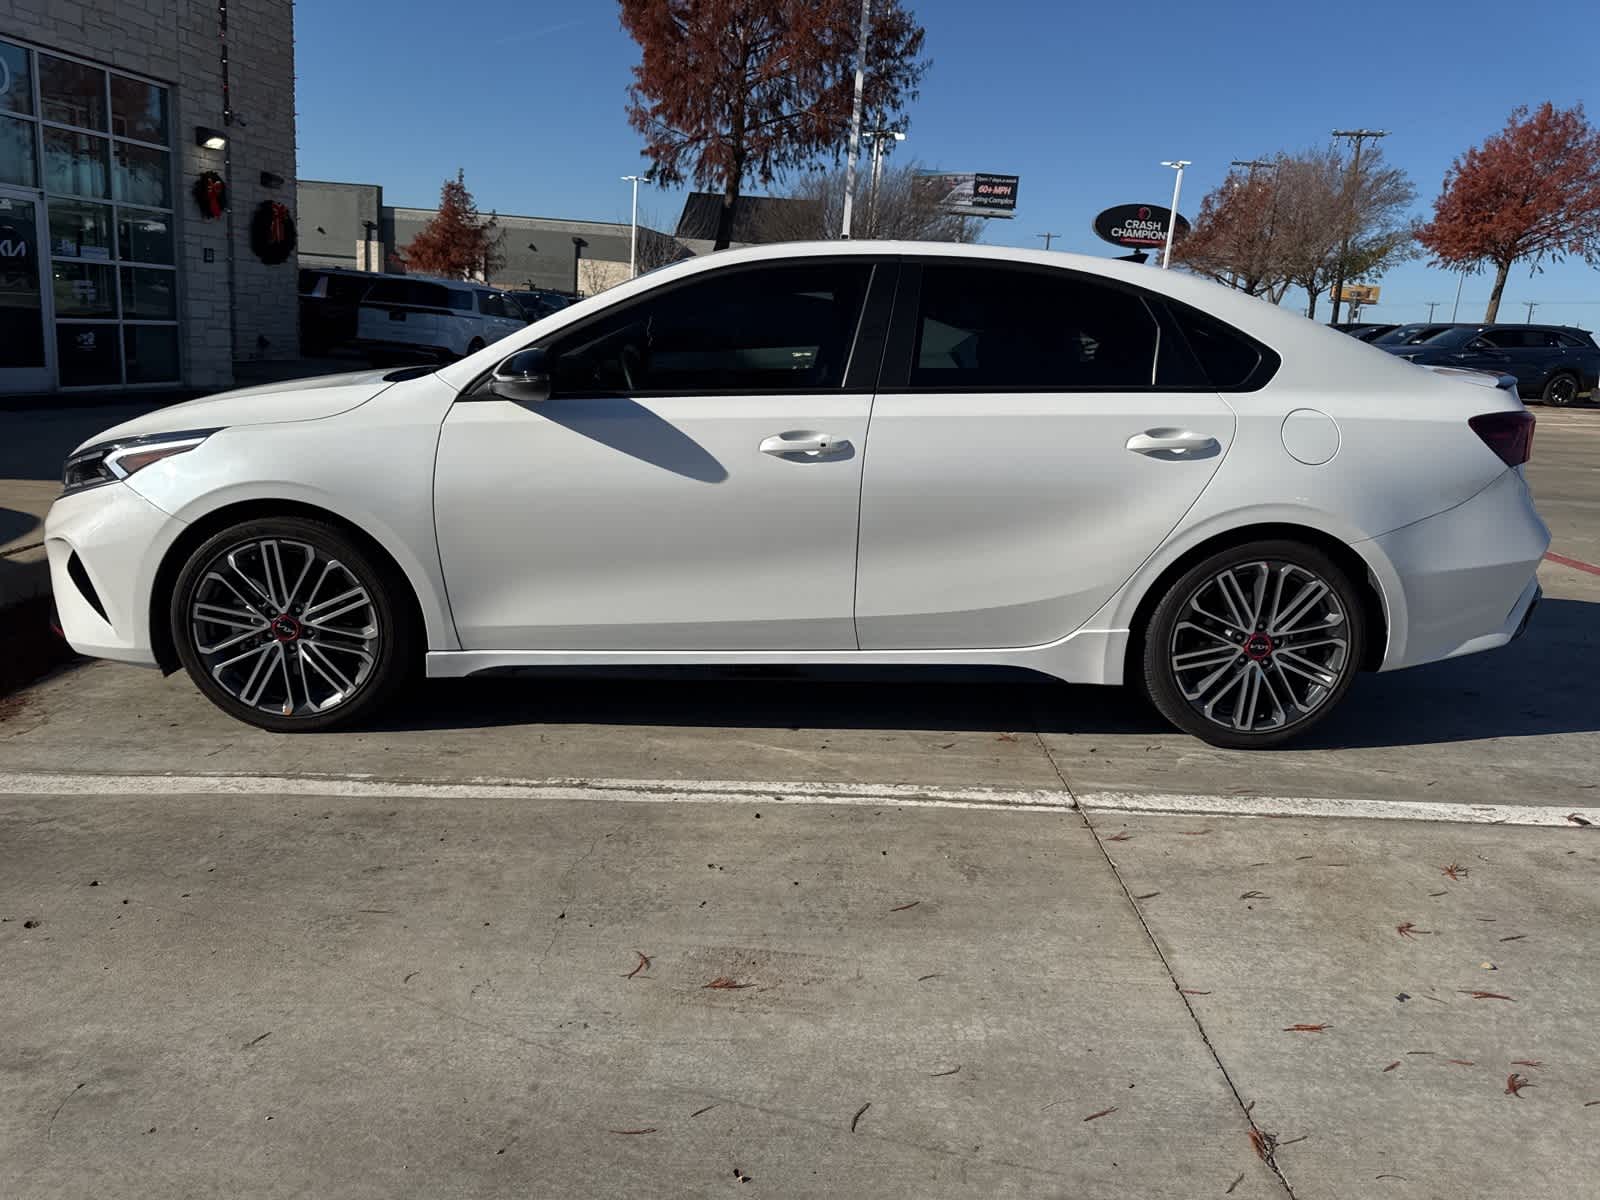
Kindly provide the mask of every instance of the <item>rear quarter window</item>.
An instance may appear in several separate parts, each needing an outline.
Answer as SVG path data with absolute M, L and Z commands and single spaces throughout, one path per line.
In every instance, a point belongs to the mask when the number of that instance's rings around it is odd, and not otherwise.
M 1197 309 L 1170 299 L 1166 303 L 1171 314 L 1212 386 L 1221 391 L 1249 391 L 1263 386 L 1277 370 L 1280 360 L 1276 354 L 1237 329 Z

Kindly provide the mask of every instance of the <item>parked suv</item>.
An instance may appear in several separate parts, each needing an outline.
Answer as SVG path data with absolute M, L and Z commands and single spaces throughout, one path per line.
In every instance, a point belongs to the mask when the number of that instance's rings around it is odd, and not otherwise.
M 1420 364 L 1464 367 L 1515 376 L 1521 397 L 1562 407 L 1593 394 L 1600 385 L 1600 351 L 1589 332 L 1572 327 L 1523 324 L 1469 325 L 1450 325 L 1419 342 L 1381 345 L 1386 351 Z
M 398 358 L 421 358 L 451 361 L 475 352 L 528 324 L 524 310 L 498 290 L 469 282 L 400 276 L 382 278 L 371 285 L 360 303 L 357 320 L 357 345 L 376 361 Z

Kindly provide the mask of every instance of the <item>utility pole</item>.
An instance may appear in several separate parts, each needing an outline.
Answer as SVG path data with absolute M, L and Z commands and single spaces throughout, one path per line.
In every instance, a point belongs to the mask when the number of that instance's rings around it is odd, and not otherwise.
M 1526 323 L 1532 323 L 1534 310 L 1538 307 L 1538 302 L 1527 302 L 1527 312 Z
M 1353 232 L 1354 211 L 1360 185 L 1360 162 L 1364 142 L 1368 139 L 1376 140 L 1389 135 L 1389 131 L 1362 129 L 1332 131 L 1332 137 L 1352 141 L 1354 148 L 1352 167 L 1347 176 L 1346 190 L 1350 193 L 1345 218 L 1345 229 L 1335 270 L 1335 279 L 1332 301 L 1333 310 L 1330 324 L 1338 324 L 1350 240 Z
M 1184 169 L 1193 163 L 1189 160 L 1180 160 L 1164 161 L 1160 164 L 1176 170 L 1175 183 L 1161 266 L 1165 269 L 1169 268 L 1171 255 L 1178 215 L 1178 208 Z
M 1234 167 L 1247 167 L 1247 182 L 1253 182 L 1255 169 L 1271 167 L 1276 165 L 1272 160 L 1252 159 L 1250 160 L 1231 160 L 1230 165 Z
M 1053 240 L 1062 235 L 1052 232 L 1038 233 L 1035 236 L 1044 240 L 1044 249 L 1048 251 Z
M 876 237 L 878 228 L 876 215 L 881 167 L 884 153 L 883 144 L 885 139 L 895 142 L 904 141 L 907 135 L 901 131 L 881 128 L 863 132 L 862 136 L 871 140 L 872 150 L 867 229 L 868 236 Z
M 870 0 L 862 0 L 862 5 L 849 140 L 846 165 L 845 194 L 843 199 L 842 238 L 847 241 L 851 236 L 852 211 L 856 172 L 856 163 L 860 142 L 865 69 L 870 31 Z
M 1434 313 L 1440 302 L 1434 301 L 1427 302 L 1428 309 L 1427 322 L 1431 324 L 1434 318 Z
M 1458 284 L 1452 309 L 1451 322 L 1456 322 L 1457 318 L 1462 289 L 1466 275 L 1466 271 L 1462 271 L 1458 278 Z

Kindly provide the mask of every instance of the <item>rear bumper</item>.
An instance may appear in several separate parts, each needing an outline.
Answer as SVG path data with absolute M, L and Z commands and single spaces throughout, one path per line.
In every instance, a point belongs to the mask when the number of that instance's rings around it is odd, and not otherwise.
M 150 603 L 155 577 L 163 555 L 185 525 L 119 482 L 56 500 L 46 520 L 45 537 L 53 595 L 62 633 L 73 649 L 85 655 L 144 665 L 157 664 L 151 641 Z
M 1458 507 L 1372 540 L 1368 545 L 1389 562 L 1397 595 L 1389 594 L 1390 640 L 1381 670 L 1391 670 L 1497 648 L 1516 638 L 1540 595 L 1535 572 L 1550 543 L 1549 531 L 1539 517 L 1521 471 L 1507 470 L 1495 482 Z

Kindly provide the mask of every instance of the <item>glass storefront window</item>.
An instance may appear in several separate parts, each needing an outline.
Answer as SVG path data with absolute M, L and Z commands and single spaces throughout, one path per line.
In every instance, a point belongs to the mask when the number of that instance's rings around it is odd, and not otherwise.
M 109 143 L 106 138 L 45 127 L 43 131 L 44 157 L 44 182 L 46 191 L 96 197 L 108 197 L 110 176 L 108 158 Z
M 60 382 L 63 387 L 121 383 L 119 327 L 115 324 L 84 324 L 58 323 L 56 328 L 57 360 Z
M 116 195 L 118 200 L 137 204 L 164 207 L 170 206 L 170 157 L 167 152 L 119 142 L 114 146 Z
M 41 53 L 37 56 L 42 114 L 46 120 L 102 131 L 107 129 L 106 98 L 106 75 L 102 70 L 83 64 Z
M 177 328 L 170 326 L 126 326 L 124 331 L 127 377 L 129 383 L 169 382 L 179 379 Z
M 175 271 L 150 268 L 136 268 L 122 267 L 121 271 L 122 311 L 124 319 L 171 320 L 176 319 Z
M 112 211 L 109 205 L 67 200 L 52 200 L 49 205 L 49 233 L 51 254 L 58 257 L 110 260 L 114 254 L 112 235 Z
M 165 89 L 126 77 L 113 75 L 110 82 L 112 114 L 112 132 L 117 136 L 164 144 L 168 141 L 168 120 L 167 93 Z
M 29 115 L 33 112 L 32 86 L 28 52 L 25 48 L 0 41 L 0 109 Z
M 30 199 L 0 198 L 0 248 L 14 256 L 0 277 L 0 391 L 50 385 L 48 346 L 54 341 L 54 382 L 64 388 L 177 382 L 181 377 L 172 144 L 174 115 L 170 89 L 94 65 L 0 39 L 0 184 L 35 189 Z
M 56 318 L 117 317 L 114 268 L 106 265 L 57 260 L 52 266 Z
M 145 211 L 123 207 L 118 209 L 118 232 L 121 258 L 132 261 L 170 264 L 174 262 L 174 246 L 171 214 Z
M 0 115 L 0 182 L 15 184 L 27 187 L 37 186 L 34 140 L 34 123 L 13 117 Z

